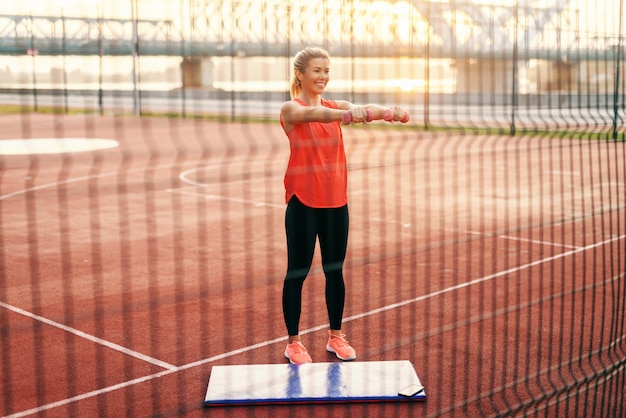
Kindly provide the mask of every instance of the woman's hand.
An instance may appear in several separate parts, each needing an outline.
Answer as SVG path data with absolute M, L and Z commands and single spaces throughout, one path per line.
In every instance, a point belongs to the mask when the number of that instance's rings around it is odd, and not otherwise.
M 355 106 L 350 108 L 347 112 L 350 114 L 351 118 L 350 123 L 362 123 L 371 121 L 373 119 L 372 112 L 368 110 L 365 106 Z
M 393 123 L 394 121 L 398 121 L 404 123 L 408 122 L 409 118 L 410 118 L 409 113 L 404 111 L 401 107 L 397 106 L 393 106 L 384 111 L 383 118 L 384 120 Z

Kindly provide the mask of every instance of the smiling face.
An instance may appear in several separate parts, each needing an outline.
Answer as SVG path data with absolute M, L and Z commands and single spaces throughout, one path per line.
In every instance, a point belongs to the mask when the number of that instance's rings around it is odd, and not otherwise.
M 325 58 L 315 58 L 310 60 L 304 73 L 297 71 L 296 74 L 301 83 L 302 89 L 302 93 L 308 95 L 322 95 L 329 80 L 329 60 Z

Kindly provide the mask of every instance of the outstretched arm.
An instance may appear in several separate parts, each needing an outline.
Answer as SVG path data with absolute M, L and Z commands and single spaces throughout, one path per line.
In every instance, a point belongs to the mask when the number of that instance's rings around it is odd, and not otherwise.
M 296 124 L 312 122 L 320 122 L 325 123 L 337 121 L 342 121 L 345 123 L 355 123 L 368 121 L 372 120 L 371 115 L 364 106 L 355 106 L 344 101 L 350 106 L 344 105 L 339 105 L 339 109 L 335 109 L 323 106 L 302 106 L 293 101 L 286 101 L 281 107 L 281 114 L 284 126 L 286 131 L 290 131 Z
M 337 121 L 343 121 L 344 124 L 366 122 L 374 120 L 384 120 L 390 122 L 399 121 L 405 124 L 409 119 L 409 114 L 401 108 L 397 106 L 387 107 L 375 104 L 369 104 L 365 106 L 358 106 L 346 101 L 337 101 L 338 109 L 329 108 L 324 106 L 302 106 L 293 101 L 286 101 L 281 107 L 281 115 L 284 127 L 287 132 L 291 130 L 296 124 L 312 122 L 320 122 L 325 123 Z
M 315 122 L 322 122 L 324 123 L 342 120 L 343 110 L 330 108 L 323 106 L 302 106 L 293 101 L 286 101 L 281 107 L 281 116 L 285 125 L 294 125 L 302 123 Z
M 387 107 L 376 104 L 368 104 L 364 106 L 356 106 L 349 102 L 345 101 L 337 101 L 339 108 L 347 111 L 352 114 L 353 110 L 357 108 L 363 109 L 367 112 L 366 121 L 377 120 L 384 120 L 393 123 L 395 120 L 404 123 L 408 122 L 410 116 L 408 112 L 404 111 L 401 107 L 397 106 Z M 356 121 L 363 121 L 361 120 L 353 120 Z

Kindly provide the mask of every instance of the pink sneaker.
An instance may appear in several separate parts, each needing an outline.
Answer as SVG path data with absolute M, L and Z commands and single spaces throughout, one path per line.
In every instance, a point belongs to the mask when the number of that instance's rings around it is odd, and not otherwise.
M 350 360 L 356 359 L 356 353 L 354 349 L 349 345 L 345 338 L 346 336 L 343 334 L 339 336 L 332 335 L 330 331 L 328 331 L 329 337 L 328 342 L 326 347 L 327 351 L 335 354 L 340 359 L 345 361 Z
M 284 353 L 285 357 L 293 364 L 297 364 L 312 363 L 312 358 L 308 353 L 306 349 L 301 342 L 297 341 L 289 344 L 287 346 Z

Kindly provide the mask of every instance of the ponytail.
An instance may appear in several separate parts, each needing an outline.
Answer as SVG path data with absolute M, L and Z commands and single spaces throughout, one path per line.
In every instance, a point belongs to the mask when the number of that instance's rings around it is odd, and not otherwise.
M 294 68 L 294 73 L 292 76 L 292 78 L 290 86 L 290 92 L 291 98 L 292 100 L 296 98 L 299 95 L 301 91 L 301 83 L 299 79 L 297 77 L 295 73 L 295 69 Z

